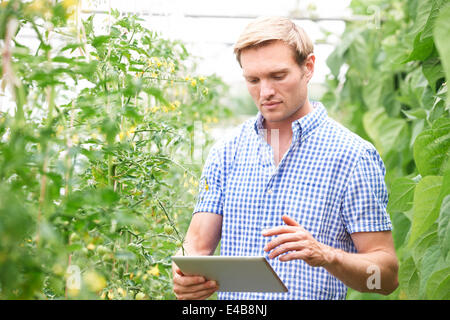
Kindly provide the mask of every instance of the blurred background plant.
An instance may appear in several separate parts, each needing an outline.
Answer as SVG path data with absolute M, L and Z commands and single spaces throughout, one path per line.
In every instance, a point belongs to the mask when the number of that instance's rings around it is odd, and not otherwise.
M 241 81 L 226 83 L 215 75 L 204 76 L 198 72 L 208 65 L 223 71 L 232 68 L 222 59 L 228 55 L 232 58 L 232 46 L 228 40 L 250 16 L 194 14 L 166 16 L 183 22 L 174 29 L 189 40 L 199 27 L 195 20 L 202 15 L 204 23 L 210 23 L 213 16 L 226 30 L 224 43 L 217 45 L 218 33 L 211 23 L 211 32 L 197 34 L 205 39 L 201 50 L 210 45 L 212 58 L 199 63 L 185 44 L 147 28 L 142 16 L 112 9 L 110 1 L 95 0 L 105 7 L 87 16 L 78 0 L 0 1 L 0 46 L 1 50 L 0 127 L 0 299 L 173 299 L 170 258 L 180 247 L 191 216 L 203 162 L 214 139 L 225 134 L 224 127 L 235 125 L 258 112 Z M 326 78 L 310 85 L 310 98 L 322 101 L 332 117 L 375 145 L 384 160 L 389 194 L 388 211 L 394 224 L 393 237 L 400 263 L 399 288 L 388 297 L 349 290 L 347 299 L 450 299 L 449 241 L 450 189 L 449 185 L 450 109 L 448 82 L 450 75 L 450 49 L 446 34 L 450 28 L 449 0 L 352 0 L 350 6 L 352 16 L 338 18 L 345 28 L 341 36 L 329 30 L 340 29 L 335 17 L 322 16 L 325 8 L 332 5 L 319 1 L 296 1 L 294 10 L 269 4 L 270 13 L 282 10 L 314 31 L 314 27 L 322 28 L 323 39 L 316 39 L 316 78 Z M 160 5 L 155 12 L 146 14 L 154 21 L 165 18 L 163 1 L 146 1 L 149 7 Z M 237 5 L 262 14 L 263 3 L 235 1 Z M 330 72 L 325 76 L 324 55 Z M 173 7 L 190 5 L 174 1 Z M 233 69 L 234 76 L 240 76 L 240 69 Z M 329 55 L 324 49 L 334 46 Z
M 355 14 L 365 14 L 376 11 L 371 22 L 348 22 L 340 43 L 327 59 L 331 73 L 327 80 L 328 88 L 322 99 L 332 116 L 361 136 L 371 141 L 380 153 L 387 169 L 386 178 L 390 194 L 388 208 L 393 224 L 393 233 L 396 250 L 400 261 L 399 288 L 387 299 L 450 299 L 449 221 L 450 213 L 450 162 L 449 158 L 450 138 L 450 103 L 448 87 L 450 76 L 450 49 L 448 38 L 450 27 L 450 10 L 449 1 L 439 0 L 405 0 L 387 1 L 383 0 L 359 1 L 353 0 L 350 6 Z M 363 294 L 350 290 L 348 299 L 377 299 L 386 297 L 374 294 Z
M 141 19 L 134 15 L 122 15 L 112 9 L 102 31 L 95 27 L 93 15 L 82 22 L 79 15 L 79 1 L 1 1 L 0 26 L 3 52 L 1 57 L 2 101 L 9 101 L 1 107 L 0 126 L 0 299 L 58 299 L 65 298 L 88 299 L 174 299 L 171 288 L 171 255 L 180 248 L 192 208 L 202 162 L 211 141 L 206 124 L 231 115 L 220 99 L 228 88 L 218 77 L 197 75 L 188 65 L 195 65 L 182 42 L 167 40 L 142 26 Z M 23 28 L 31 29 L 39 41 L 37 46 L 21 41 L 20 33 Z M 202 135 L 200 145 L 194 143 L 196 134 Z

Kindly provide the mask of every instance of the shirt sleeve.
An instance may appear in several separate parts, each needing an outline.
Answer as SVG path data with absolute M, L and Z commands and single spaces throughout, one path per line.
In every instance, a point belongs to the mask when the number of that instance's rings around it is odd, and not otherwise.
M 221 143 L 216 143 L 211 149 L 204 166 L 200 180 L 198 197 L 194 209 L 193 214 L 200 212 L 208 212 L 223 215 L 223 175 L 224 171 L 222 158 L 223 148 Z
M 388 199 L 388 193 L 384 179 L 385 173 L 385 167 L 379 153 L 374 149 L 368 149 L 359 159 L 347 186 L 343 201 L 342 210 L 342 218 L 348 233 L 361 232 L 370 232 L 391 230 L 392 226 L 389 215 L 386 210 Z

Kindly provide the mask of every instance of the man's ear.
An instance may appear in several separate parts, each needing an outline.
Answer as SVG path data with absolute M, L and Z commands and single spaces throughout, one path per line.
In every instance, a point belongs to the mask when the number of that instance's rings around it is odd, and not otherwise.
M 304 69 L 304 74 L 306 77 L 306 79 L 309 83 L 309 81 L 312 77 L 314 73 L 315 60 L 315 56 L 312 52 L 311 54 L 309 54 L 305 60 L 303 65 Z

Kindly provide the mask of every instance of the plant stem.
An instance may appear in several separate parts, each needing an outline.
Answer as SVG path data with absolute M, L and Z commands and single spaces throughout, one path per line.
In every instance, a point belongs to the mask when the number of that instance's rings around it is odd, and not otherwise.
M 114 178 L 113 180 L 114 173 L 114 169 L 112 155 L 108 155 L 108 184 L 109 186 L 113 186 L 114 184 Z
M 45 151 L 43 166 L 42 171 L 42 175 L 40 183 L 41 187 L 40 190 L 39 205 L 38 209 L 37 226 L 36 243 L 38 246 L 40 239 L 40 227 L 42 212 L 44 205 L 45 200 L 46 182 L 47 163 L 48 161 L 47 152 Z
M 159 205 L 162 209 L 169 222 L 176 233 L 178 238 L 181 242 L 181 246 L 183 257 L 185 254 L 184 246 L 183 244 L 184 240 L 181 236 L 176 227 L 174 223 L 167 212 L 167 211 L 160 200 L 158 198 L 157 201 Z
M 66 179 L 65 192 L 65 196 L 68 197 L 70 192 L 71 192 L 71 184 L 70 182 L 72 170 L 71 167 L 71 162 L 70 151 L 72 147 L 72 142 L 71 131 L 69 131 L 69 133 L 67 137 L 67 144 L 66 165 L 66 173 L 65 177 Z M 70 128 L 73 128 L 74 116 L 74 100 L 72 103 L 72 108 L 70 112 Z

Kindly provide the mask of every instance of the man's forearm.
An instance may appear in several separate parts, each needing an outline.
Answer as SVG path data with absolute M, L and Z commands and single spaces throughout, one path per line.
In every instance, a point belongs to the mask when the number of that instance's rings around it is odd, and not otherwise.
M 176 255 L 194 256 L 209 255 L 213 254 L 215 252 L 213 251 L 212 251 L 208 248 L 204 248 L 200 247 L 197 243 L 193 241 L 189 241 L 189 239 L 186 239 L 183 244 L 183 248 L 181 248 L 177 251 Z
M 391 253 L 380 250 L 368 253 L 350 253 L 334 248 L 328 247 L 327 262 L 323 267 L 347 286 L 361 292 L 371 292 L 384 294 L 386 295 L 391 293 L 397 288 L 398 284 L 397 274 L 398 266 L 396 257 Z
M 220 240 L 222 223 L 222 216 L 217 214 L 204 212 L 198 212 L 193 217 L 183 242 L 184 254 L 187 255 L 212 255 L 214 252 Z M 181 254 L 182 248 L 177 252 L 177 256 Z

